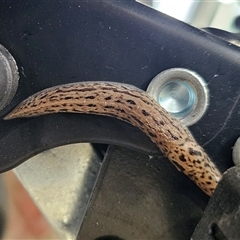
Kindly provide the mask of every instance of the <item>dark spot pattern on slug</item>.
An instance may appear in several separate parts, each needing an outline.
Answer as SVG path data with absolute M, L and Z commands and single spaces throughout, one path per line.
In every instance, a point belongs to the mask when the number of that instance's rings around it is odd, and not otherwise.
M 150 115 L 147 111 L 143 109 L 142 112 L 144 116 L 149 116 Z
M 148 132 L 149 136 L 153 137 L 154 139 L 155 137 L 156 139 L 157 135 L 149 131 Z
M 112 97 L 110 96 L 103 98 L 107 101 L 112 99 Z
M 39 96 L 39 98 L 40 100 L 45 98 L 46 96 L 47 98 L 47 94 L 43 94 Z
M 209 163 L 204 163 L 204 167 L 210 167 Z
M 201 162 L 198 158 L 197 160 L 193 160 L 193 163 L 197 163 L 200 164 Z
M 139 123 L 139 125 L 141 125 L 142 127 L 143 123 L 143 122 L 140 121 L 136 116 L 132 115 L 131 114 L 131 118 L 135 120 L 135 121 Z
M 123 109 L 118 108 L 116 109 L 118 112 L 125 113 L 125 110 Z
M 96 104 L 90 104 L 86 105 L 89 107 L 96 107 Z
M 87 92 L 91 92 L 96 89 L 92 87 L 93 88 L 85 88 L 87 87 L 80 89 L 74 89 L 75 92 L 84 92 L 82 93 Z M 61 91 L 66 93 L 67 92 L 71 92 L 72 91 L 72 87 L 71 89 L 65 88 L 67 89 L 61 89 L 63 90 Z
M 195 181 L 198 179 L 195 175 L 191 174 L 187 174 L 188 177 Z
M 200 177 L 203 179 L 205 178 L 205 174 L 203 172 Z
M 103 107 L 106 109 L 114 109 L 114 106 L 109 106 L 107 105 Z
M 143 102 L 148 105 L 152 105 L 151 104 L 150 102 L 143 99 L 142 100 Z
M 52 113 L 56 112 L 56 111 L 52 109 L 49 109 L 45 111 L 48 111 L 46 112 Z
M 172 161 L 172 162 L 176 167 L 180 172 L 181 170 L 181 172 L 185 170 L 177 161 Z
M 178 140 L 178 137 L 173 134 L 172 133 L 169 129 L 167 130 L 171 136 L 174 140 Z
M 68 100 L 72 99 L 72 97 L 69 97 L 67 96 L 63 99 Z
M 155 124 L 158 126 L 160 125 L 159 121 L 157 121 L 152 115 L 152 118 Z
M 181 154 L 179 157 L 179 158 L 182 162 L 186 162 L 187 161 L 184 155 L 185 154 Z
M 139 94 L 133 93 L 133 91 L 130 92 L 130 91 L 123 90 L 125 91 L 121 90 L 112 88 L 110 90 L 117 93 L 120 93 L 127 96 L 127 95 L 134 98 L 138 99 L 142 101 L 144 101 L 140 95 L 139 97 Z
M 86 96 L 85 99 L 95 99 L 95 97 L 93 96 Z
M 126 101 L 126 102 L 131 104 L 132 105 L 136 105 L 135 101 L 134 101 L 130 99 L 129 99 L 127 100 Z
M 161 119 L 159 122 L 163 127 L 165 124 Z
M 199 151 L 194 150 L 193 148 L 189 148 L 189 154 L 195 156 L 202 156 L 202 153 Z

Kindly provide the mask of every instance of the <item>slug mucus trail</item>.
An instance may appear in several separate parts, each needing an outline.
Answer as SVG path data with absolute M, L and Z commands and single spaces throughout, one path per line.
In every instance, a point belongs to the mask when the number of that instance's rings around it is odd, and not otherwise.
M 141 129 L 159 148 L 166 157 L 175 165 L 177 169 L 185 174 L 192 180 L 207 194 L 211 196 L 221 178 L 221 174 L 202 148 L 197 143 L 189 130 L 173 117 L 145 92 L 132 86 L 125 84 L 106 82 L 81 82 L 77 83 L 73 83 L 52 87 L 39 92 L 31 96 L 18 105 L 17 107 L 4 118 L 5 120 L 17 118 L 23 118 L 55 113 L 61 112 L 76 113 L 83 113 L 110 116 L 127 122 Z

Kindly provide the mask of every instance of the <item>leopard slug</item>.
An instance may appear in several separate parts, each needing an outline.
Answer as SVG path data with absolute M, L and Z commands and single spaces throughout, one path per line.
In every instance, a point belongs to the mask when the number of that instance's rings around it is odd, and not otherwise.
M 75 113 L 83 113 L 110 116 L 127 122 L 141 129 L 159 148 L 166 157 L 174 164 L 177 169 L 185 174 L 192 180 L 207 194 L 211 196 L 221 178 L 221 174 L 202 148 L 197 143 L 188 129 L 166 111 L 153 99 L 145 92 L 130 85 L 117 83 L 105 82 L 80 82 L 78 83 L 73 83 L 52 87 L 39 92 L 31 96 L 18 105 L 14 110 L 7 115 L 4 119 L 8 119 L 32 117 L 42 115 L 62 112 Z

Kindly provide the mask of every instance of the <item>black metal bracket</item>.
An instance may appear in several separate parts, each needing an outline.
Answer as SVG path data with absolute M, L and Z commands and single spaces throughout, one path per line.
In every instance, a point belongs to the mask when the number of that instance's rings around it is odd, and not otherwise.
M 240 167 L 233 167 L 224 173 L 223 177 L 212 197 L 209 202 L 201 219 L 195 230 L 191 240 L 200 240 L 204 239 L 209 240 L 231 240 L 240 239 L 240 233 L 239 229 L 240 223 Z
M 194 183 L 185 176 L 176 170 L 174 166 L 160 157 L 153 157 L 120 147 L 110 146 L 105 156 L 102 169 L 96 186 L 78 235 L 77 239 L 106 240 L 150 239 L 177 239 L 181 240 L 190 239 L 191 235 L 200 219 L 209 198 L 199 189 L 194 187 Z
M 152 78 L 162 71 L 174 67 L 180 67 L 192 70 L 201 75 L 206 81 L 210 90 L 211 100 L 207 113 L 198 123 L 190 128 L 199 143 L 204 147 L 211 157 L 222 171 L 232 166 L 231 157 L 231 149 L 238 135 L 240 124 L 238 117 L 239 111 L 240 83 L 239 79 L 240 73 L 239 48 L 215 36 L 176 20 L 139 3 L 134 1 L 118 1 L 102 0 L 98 1 L 46 0 L 35 1 L 29 0 L 10 1 L 0 1 L 0 43 L 6 47 L 17 61 L 20 74 L 20 84 L 16 95 L 12 102 L 1 113 L 2 117 L 24 99 L 36 92 L 51 86 L 72 82 L 101 80 L 128 83 L 145 90 Z M 81 115 L 59 114 L 30 119 L 7 121 L 1 120 L 0 139 L 0 172 L 5 171 L 14 167 L 36 154 L 47 149 L 64 144 L 86 141 L 120 145 L 153 155 L 160 153 L 145 135 L 137 129 L 117 120 L 103 117 Z

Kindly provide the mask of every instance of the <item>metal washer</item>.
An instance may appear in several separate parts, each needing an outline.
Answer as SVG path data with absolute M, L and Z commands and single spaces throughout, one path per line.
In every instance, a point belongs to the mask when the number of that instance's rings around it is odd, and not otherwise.
M 187 69 L 181 68 L 174 68 L 163 71 L 155 77 L 153 79 L 148 86 L 147 91 L 158 103 L 171 113 L 168 109 L 163 106 L 159 101 L 159 97 L 161 92 L 166 85 L 172 83 L 183 83 L 189 86 L 193 92 L 194 99 L 193 103 L 190 108 L 190 110 L 188 105 L 188 110 L 184 116 L 179 116 L 176 114 L 172 114 L 177 118 L 186 126 L 194 125 L 198 120 L 202 117 L 206 111 L 209 104 L 209 91 L 207 85 L 204 80 L 200 75 L 193 71 Z M 169 98 L 171 93 L 169 91 Z
M 0 110 L 1 110 L 7 105 L 8 105 L 14 96 L 16 92 L 18 85 L 19 76 L 18 69 L 16 63 L 14 59 L 7 49 L 0 45 Z

